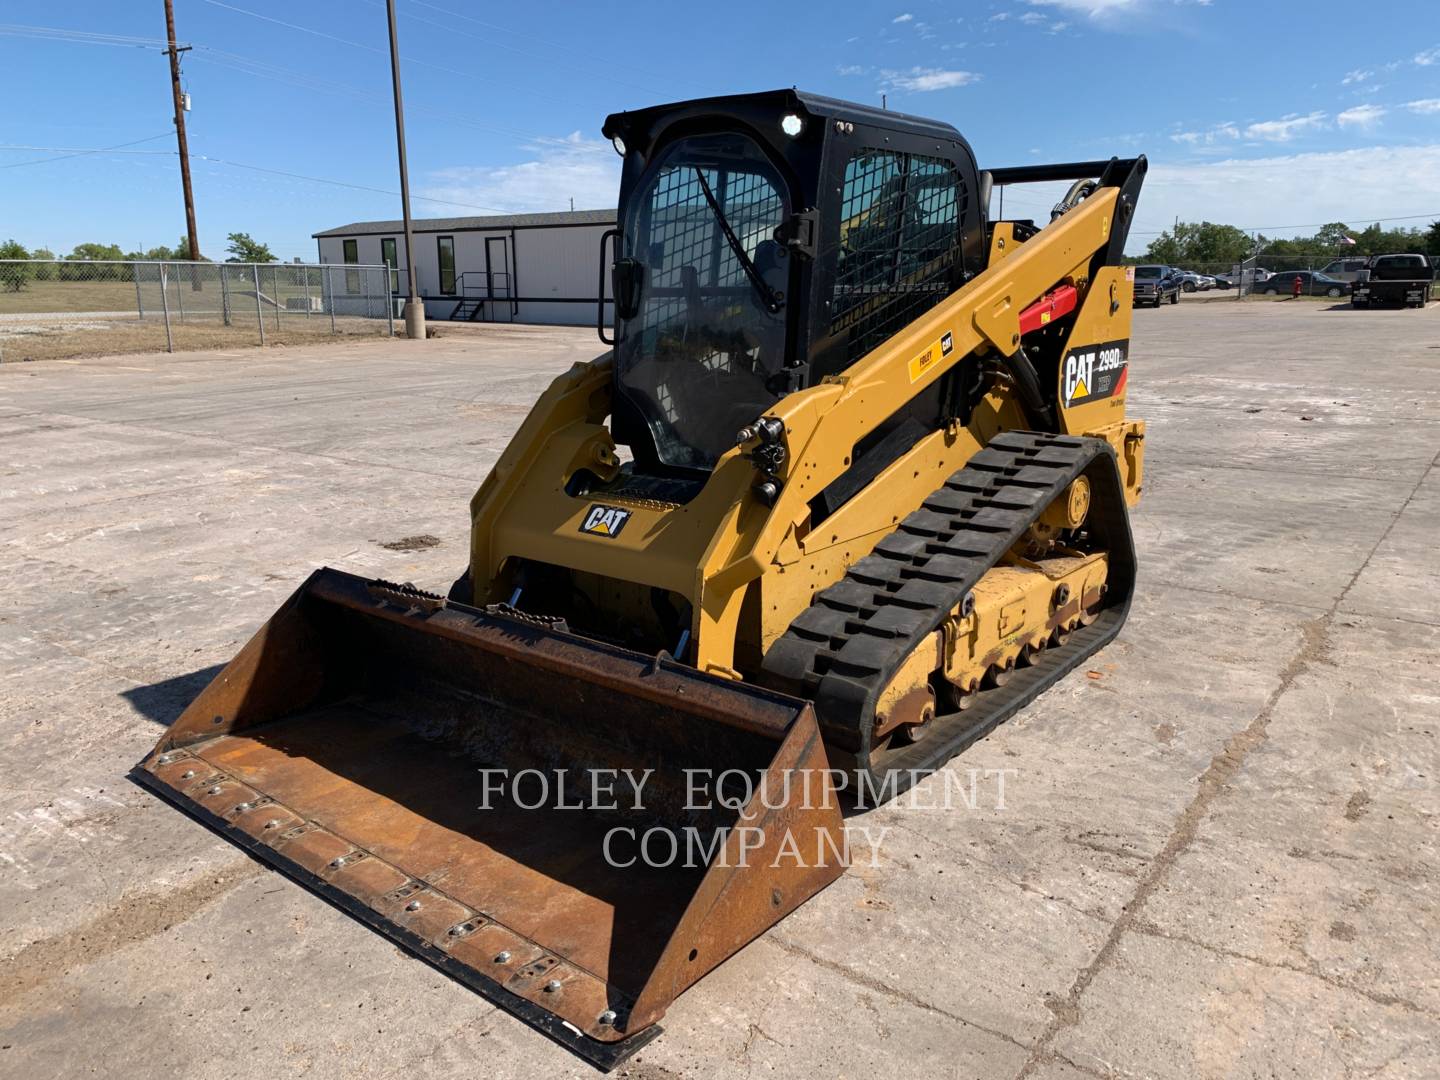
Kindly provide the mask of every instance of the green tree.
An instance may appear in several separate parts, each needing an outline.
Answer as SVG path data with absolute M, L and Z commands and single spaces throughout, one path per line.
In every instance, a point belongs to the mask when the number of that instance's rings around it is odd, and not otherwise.
M 275 262 L 276 258 L 266 244 L 254 240 L 247 232 L 233 232 L 228 235 L 229 245 L 226 250 L 231 254 L 226 262 L 257 263 Z
M 58 276 L 63 281 L 131 280 L 133 275 L 129 266 L 110 261 L 102 262 L 98 265 L 83 265 L 98 260 L 110 260 L 123 261 L 125 256 L 119 245 L 88 242 L 75 245 L 70 254 L 64 257 Z
M 1433 257 L 1440 257 L 1440 220 L 1436 220 L 1430 227 L 1426 235 L 1425 245 L 1427 254 Z
M 1319 229 L 1314 238 L 1316 248 L 1321 249 L 1336 248 L 1344 246 L 1344 241 L 1352 235 L 1349 226 L 1342 222 L 1325 224 Z
M 18 292 L 22 290 L 33 273 L 33 267 L 27 265 L 14 263 L 0 263 L 0 290 L 8 292 Z M 0 244 L 0 260 L 25 260 L 31 258 L 30 253 L 17 241 L 10 239 Z
M 91 243 L 77 244 L 66 258 L 70 260 L 119 260 L 125 257 L 119 245 L 111 244 Z
M 1234 226 L 1203 221 L 1198 223 L 1178 222 L 1174 228 L 1163 233 L 1148 246 L 1146 260 L 1172 265 L 1185 266 L 1204 264 L 1235 264 L 1250 255 L 1251 243 L 1248 235 Z
M 35 280 L 52 280 L 56 275 L 56 268 L 52 265 L 42 263 L 33 267 L 33 276 Z M 31 259 L 55 261 L 55 253 L 46 248 L 42 247 L 34 250 L 31 254 Z
M 191 261 L 195 259 L 191 252 L 188 237 L 182 236 L 177 242 L 176 246 L 172 250 L 172 256 L 175 260 L 184 261 Z M 207 259 L 202 256 L 198 261 L 208 262 L 212 260 Z

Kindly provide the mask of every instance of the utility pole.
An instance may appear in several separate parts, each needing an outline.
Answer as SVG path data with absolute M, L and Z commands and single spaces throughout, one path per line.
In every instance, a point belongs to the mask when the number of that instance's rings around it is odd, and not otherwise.
M 198 261 L 201 257 L 199 247 L 188 153 L 188 146 L 184 114 L 184 99 L 180 79 L 180 52 L 190 51 L 190 46 L 179 47 L 176 37 L 173 0 L 164 0 L 167 32 L 167 50 L 171 74 L 174 115 L 180 163 L 190 260 Z M 194 287 L 200 287 L 197 278 Z
M 398 43 L 394 0 L 386 0 L 393 85 L 393 90 L 408 283 L 408 297 L 404 314 L 407 336 L 413 339 L 425 340 L 426 335 L 424 306 L 418 295 L 415 264 L 413 256 L 413 237 L 410 204 Z

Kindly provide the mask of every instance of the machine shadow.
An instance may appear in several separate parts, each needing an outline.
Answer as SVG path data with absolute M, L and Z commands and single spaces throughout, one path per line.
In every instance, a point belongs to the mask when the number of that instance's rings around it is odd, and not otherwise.
M 127 700 L 135 710 L 148 719 L 162 726 L 170 726 L 194 699 L 224 668 L 225 664 L 216 664 L 158 682 L 140 686 L 121 692 L 120 696 Z

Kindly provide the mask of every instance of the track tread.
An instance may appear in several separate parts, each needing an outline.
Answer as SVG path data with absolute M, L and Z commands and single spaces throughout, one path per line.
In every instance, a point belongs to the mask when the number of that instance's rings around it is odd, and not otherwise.
M 1040 513 L 1100 456 L 1115 454 L 1103 439 L 1024 432 L 1003 432 L 973 456 L 876 545 L 872 553 L 854 562 L 842 580 L 817 593 L 812 604 L 768 651 L 762 663 L 769 683 L 812 699 L 826 740 L 867 755 L 878 697 L 912 650 L 955 609 L 978 580 L 1003 557 Z

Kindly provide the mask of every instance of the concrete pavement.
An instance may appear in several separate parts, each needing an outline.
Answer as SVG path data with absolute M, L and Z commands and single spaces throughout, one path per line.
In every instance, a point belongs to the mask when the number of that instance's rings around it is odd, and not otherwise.
M 1022 1077 L 1434 1076 L 1440 1073 L 1440 871 L 1437 866 L 1440 609 L 1440 312 L 1362 312 L 1278 303 L 1170 307 L 1136 313 L 1129 411 L 1149 421 L 1146 493 L 1134 520 L 1142 571 L 1131 619 L 1117 642 L 951 766 L 982 771 L 975 809 L 887 805 L 865 821 L 888 830 L 876 866 L 860 866 L 679 999 L 660 1039 L 623 1068 L 636 1077 L 791 1074 Z M 23 1076 L 429 1076 L 596 1075 L 588 1066 L 131 784 L 124 775 L 186 701 L 317 564 L 443 589 L 466 561 L 466 501 L 547 379 L 599 347 L 585 331 L 524 327 L 446 331 L 439 339 L 0 366 L 0 555 L 9 580 L 0 611 L 0 1074 Z M 993 776 L 1008 769 L 1002 806 Z

